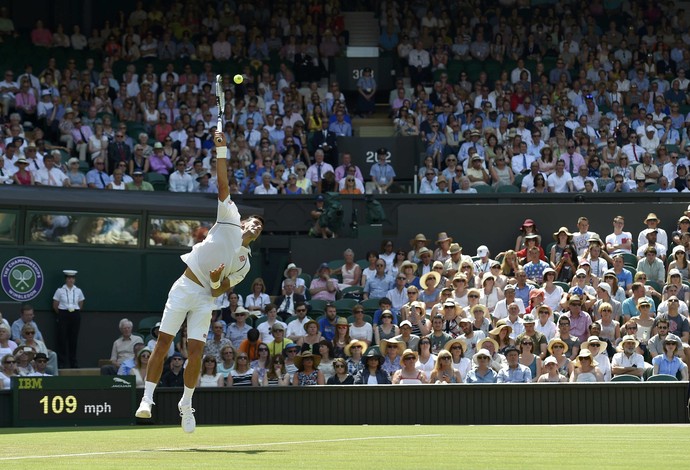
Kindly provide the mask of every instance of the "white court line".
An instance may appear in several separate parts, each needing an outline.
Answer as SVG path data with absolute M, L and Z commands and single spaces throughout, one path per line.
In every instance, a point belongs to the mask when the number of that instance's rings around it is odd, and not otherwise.
M 254 447 L 267 447 L 298 444 L 309 444 L 358 441 L 369 440 L 399 439 L 425 437 L 439 437 L 443 434 L 420 434 L 419 435 L 381 436 L 331 439 L 296 441 L 273 442 L 265 443 L 241 444 L 217 446 L 199 446 L 175 448 L 140 449 L 134 450 L 130 450 L 63 454 L 4 457 L 0 457 L 0 461 L 10 461 L 34 459 L 43 459 L 96 456 L 105 455 L 116 455 L 168 451 L 183 451 L 199 449 L 224 449 Z

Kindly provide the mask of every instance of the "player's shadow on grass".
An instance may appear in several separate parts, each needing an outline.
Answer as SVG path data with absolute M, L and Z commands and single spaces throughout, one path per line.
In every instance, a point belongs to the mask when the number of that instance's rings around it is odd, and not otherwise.
M 188 449 L 170 450 L 167 452 L 178 453 L 217 453 L 236 454 L 257 455 L 265 453 L 269 453 L 284 452 L 279 450 L 268 450 L 248 449 L 244 450 L 230 449 L 208 449 L 200 448 L 198 449 Z

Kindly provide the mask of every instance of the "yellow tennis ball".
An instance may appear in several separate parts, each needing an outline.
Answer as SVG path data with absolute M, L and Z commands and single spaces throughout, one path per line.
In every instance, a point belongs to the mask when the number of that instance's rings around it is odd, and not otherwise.
M 239 85 L 240 84 L 244 81 L 243 76 L 240 74 L 236 74 L 233 78 L 234 82 Z

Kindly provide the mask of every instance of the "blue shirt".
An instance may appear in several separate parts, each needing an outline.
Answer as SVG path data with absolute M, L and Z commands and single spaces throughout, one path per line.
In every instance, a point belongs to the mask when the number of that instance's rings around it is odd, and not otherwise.
M 687 366 L 680 359 L 680 358 L 674 355 L 672 360 L 669 360 L 665 354 L 662 354 L 657 356 L 652 359 L 652 363 L 654 366 L 658 366 L 658 374 L 666 374 L 674 376 L 681 370 Z
M 637 300 L 631 297 L 622 302 L 622 312 L 624 316 L 635 317 L 641 315 L 636 305 Z M 650 312 L 656 312 L 655 304 L 651 298 L 645 297 L 651 304 Z
M 465 382 L 468 383 L 497 383 L 497 374 L 493 369 L 489 368 L 485 375 L 481 375 L 476 368 L 468 372 Z
M 332 341 L 335 335 L 335 328 L 336 328 L 335 324 L 332 324 L 326 316 L 324 316 L 318 320 L 320 331 L 323 338 L 329 341 Z
M 367 279 L 364 289 L 365 293 L 369 294 L 369 298 L 381 298 L 385 297 L 388 291 L 393 288 L 394 282 L 393 278 L 389 276 L 384 274 L 382 277 L 376 276 Z
M 392 166 L 388 164 L 382 165 L 378 163 L 372 166 L 370 172 L 370 176 L 378 183 L 387 183 L 391 181 L 396 175 L 394 170 Z
M 534 288 L 531 285 L 527 284 L 525 286 L 521 288 L 516 286 L 515 293 L 517 298 L 520 298 L 523 302 L 524 305 L 529 305 L 529 295 L 530 291 Z
M 517 364 L 517 368 L 505 367 L 498 373 L 497 379 L 497 383 L 530 383 L 532 380 L 532 374 L 530 368 L 521 364 Z
M 93 184 L 96 188 L 101 189 L 105 189 L 106 186 L 111 182 L 111 178 L 108 174 L 104 172 L 100 172 L 96 169 L 92 169 L 87 173 L 86 178 L 87 184 Z

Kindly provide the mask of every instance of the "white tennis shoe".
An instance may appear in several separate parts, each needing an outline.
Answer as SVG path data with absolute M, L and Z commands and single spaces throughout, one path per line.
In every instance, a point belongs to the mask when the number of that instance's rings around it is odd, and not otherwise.
M 185 433 L 192 433 L 195 431 L 196 423 L 194 415 L 195 410 L 191 406 L 191 404 L 183 405 L 181 401 L 178 405 L 178 408 L 180 412 L 181 420 L 181 424 L 182 428 Z
M 141 401 L 140 405 L 135 414 L 136 418 L 150 419 L 152 415 L 152 407 L 155 403 L 151 399 L 144 396 Z

